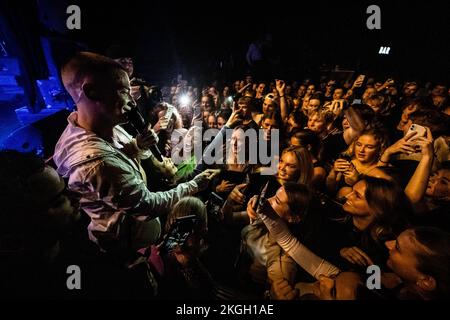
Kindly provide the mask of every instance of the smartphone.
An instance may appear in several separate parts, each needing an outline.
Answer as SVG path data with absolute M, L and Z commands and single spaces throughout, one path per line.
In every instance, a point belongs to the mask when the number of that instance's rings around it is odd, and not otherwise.
M 355 82 L 361 82 L 361 84 L 363 83 L 366 77 L 364 74 L 361 74 L 361 76 L 360 74 Z M 360 87 L 359 85 L 358 87 Z
M 268 205 L 267 197 L 266 196 L 269 185 L 269 181 L 267 181 L 263 187 L 261 191 L 257 196 L 253 209 L 257 212 L 263 208 Z
M 362 97 L 366 87 L 367 83 L 367 78 L 364 74 L 360 74 L 354 82 L 359 84 L 353 88 L 353 96 L 355 100 L 352 102 L 355 104 L 361 104 L 362 100 Z
M 166 113 L 164 116 L 160 118 L 160 129 L 165 130 L 172 124 L 172 118 L 174 106 L 169 104 L 167 104 L 167 108 Z
M 343 159 L 349 162 L 353 161 L 352 160 L 352 157 L 347 153 L 345 152 L 343 152 L 339 154 L 338 159 Z
M 414 140 L 420 137 L 425 137 L 426 135 L 426 128 L 417 124 L 412 124 L 408 130 L 405 136 L 412 132 L 417 132 L 417 134 L 410 140 Z
M 183 247 L 186 243 L 189 237 L 194 233 L 196 228 L 198 224 L 198 218 L 194 215 L 188 215 L 190 216 L 178 217 L 172 225 L 161 246 L 161 251 L 167 253 L 172 251 L 179 246 L 179 247 Z
M 214 216 L 219 217 L 221 212 L 221 209 L 225 201 L 225 200 L 214 192 L 210 192 L 207 202 L 208 213 L 211 213 L 213 217 Z

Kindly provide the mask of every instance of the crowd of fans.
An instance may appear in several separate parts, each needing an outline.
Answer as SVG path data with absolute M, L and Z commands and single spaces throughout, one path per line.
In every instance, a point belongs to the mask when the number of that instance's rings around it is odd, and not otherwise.
M 253 79 L 251 75 L 231 83 L 214 83 L 200 87 L 181 81 L 160 89 L 134 77 L 132 61 L 119 57 L 115 60 L 91 53 L 78 53 L 62 67 L 61 77 L 76 106 L 47 166 L 39 157 L 2 150 L 0 157 L 1 222 L 2 288 L 15 296 L 40 296 L 74 298 L 231 299 L 425 299 L 450 298 L 450 103 L 447 85 L 374 78 L 364 75 L 345 80 L 326 78 L 287 82 L 280 79 Z M 270 164 L 252 160 L 252 146 L 277 146 L 269 158 L 277 164 L 275 174 L 267 174 Z M 78 265 L 82 271 L 82 290 L 67 290 L 67 265 Z M 374 265 L 380 269 L 380 288 L 368 288 L 367 268 Z M 147 127 L 143 130 L 126 116 L 138 109 Z M 162 154 L 162 162 L 149 150 L 155 144 Z M 256 142 L 248 139 L 251 130 L 258 132 Z M 203 160 L 212 153 L 215 160 L 212 164 Z M 211 135 L 195 134 L 213 128 Z M 229 150 L 218 154 L 212 150 Z

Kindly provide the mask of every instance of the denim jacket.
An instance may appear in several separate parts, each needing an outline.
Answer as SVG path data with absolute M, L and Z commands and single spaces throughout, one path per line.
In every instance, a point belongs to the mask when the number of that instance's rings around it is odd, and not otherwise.
M 176 188 L 163 192 L 150 192 L 146 186 L 146 176 L 140 165 L 140 160 L 152 156 L 150 151 L 138 149 L 136 141 L 120 125 L 113 128 L 113 142 L 108 142 L 93 133 L 82 128 L 77 125 L 77 112 L 73 112 L 68 118 L 69 123 L 56 145 L 53 158 L 59 174 L 68 180 L 68 188 L 81 194 L 80 207 L 90 216 L 91 220 L 88 229 L 90 239 L 95 242 L 104 250 L 108 251 L 123 246 L 134 249 L 155 242 L 159 236 L 160 230 L 159 219 L 154 219 L 163 212 L 168 210 L 183 197 L 196 193 L 199 189 L 195 180 L 179 184 Z

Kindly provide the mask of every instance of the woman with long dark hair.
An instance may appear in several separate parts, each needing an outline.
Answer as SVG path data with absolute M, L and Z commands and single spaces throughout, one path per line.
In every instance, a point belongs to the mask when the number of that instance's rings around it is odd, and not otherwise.
M 365 267 L 375 263 L 383 269 L 385 265 L 388 253 L 383 245 L 385 241 L 395 238 L 401 232 L 408 226 L 407 216 L 412 210 L 411 204 L 404 192 L 395 182 L 383 179 L 367 176 L 355 184 L 352 188 L 352 192 L 346 196 L 347 200 L 342 208 L 348 216 L 345 218 L 348 230 L 346 240 L 340 252 L 341 257 L 354 266 L 360 266 Z

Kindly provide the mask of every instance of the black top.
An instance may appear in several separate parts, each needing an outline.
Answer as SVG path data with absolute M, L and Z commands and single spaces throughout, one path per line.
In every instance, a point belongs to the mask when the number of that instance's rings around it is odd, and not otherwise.
M 343 137 L 342 131 L 337 133 L 328 135 L 322 142 L 323 146 L 321 157 L 322 161 L 329 163 L 333 163 L 341 152 L 345 151 L 348 147 Z

